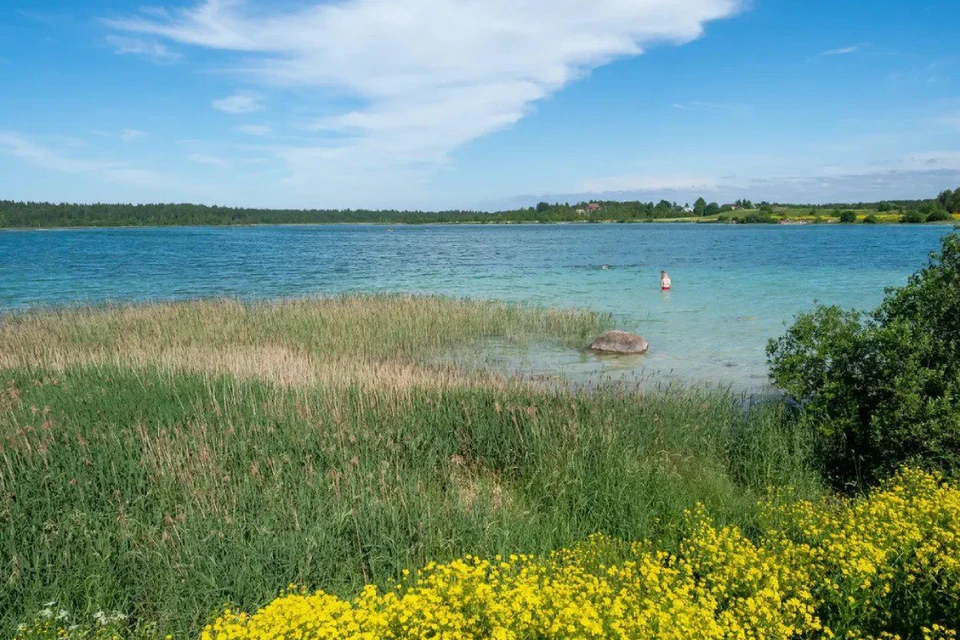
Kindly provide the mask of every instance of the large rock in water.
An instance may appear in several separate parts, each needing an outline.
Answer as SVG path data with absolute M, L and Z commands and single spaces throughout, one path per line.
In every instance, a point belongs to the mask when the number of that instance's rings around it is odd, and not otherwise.
M 641 336 L 621 330 L 608 330 L 601 335 L 588 347 L 592 350 L 606 353 L 629 354 L 641 354 L 646 352 L 648 348 L 648 343 Z

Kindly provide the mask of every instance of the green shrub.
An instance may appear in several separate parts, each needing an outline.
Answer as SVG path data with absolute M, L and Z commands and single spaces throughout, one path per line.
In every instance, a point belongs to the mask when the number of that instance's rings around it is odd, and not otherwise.
M 864 218 L 863 223 L 870 224 L 877 224 L 879 221 L 877 217 L 873 214 L 870 214 Z
M 738 220 L 742 223 L 747 224 L 778 224 L 778 219 L 769 214 L 759 213 L 752 213 L 743 216 Z
M 931 222 L 950 221 L 954 218 L 947 212 L 941 209 L 937 209 L 928 214 L 926 221 Z
M 920 212 L 915 210 L 911 210 L 904 214 L 901 218 L 901 223 L 922 223 L 927 221 L 927 216 Z
M 905 288 L 889 291 L 879 308 L 866 315 L 826 305 L 799 316 L 785 334 L 767 345 L 773 380 L 799 408 L 801 422 L 815 429 L 826 473 L 837 485 L 875 481 L 907 462 L 960 476 L 960 234 L 954 232 L 944 239 L 940 255 L 934 254 L 928 266 L 912 276 Z
M 857 219 L 857 216 L 855 212 L 850 210 L 845 210 L 840 214 L 839 218 L 841 223 L 855 223 Z

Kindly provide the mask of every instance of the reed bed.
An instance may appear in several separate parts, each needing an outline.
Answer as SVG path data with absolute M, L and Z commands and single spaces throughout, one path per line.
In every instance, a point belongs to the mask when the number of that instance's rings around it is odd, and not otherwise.
M 401 389 L 413 386 L 440 387 L 468 383 L 498 384 L 494 376 L 434 362 L 444 352 L 492 338 L 510 343 L 549 339 L 577 348 L 610 324 L 610 316 L 583 310 L 559 310 L 526 305 L 425 296 L 385 295 L 358 295 L 336 297 L 254 302 L 227 299 L 46 310 L 0 316 L 0 368 L 39 367 L 58 371 L 74 365 L 104 364 L 138 368 L 153 366 L 166 370 L 261 379 L 286 385 L 343 387 L 357 384 Z
M 547 338 L 578 347 L 611 324 L 611 316 L 579 309 L 563 310 L 520 304 L 429 296 L 393 295 L 351 295 L 326 298 L 287 299 L 254 303 L 228 299 L 41 310 L 0 316 L 0 366 L 32 366 L 48 362 L 95 361 L 106 353 L 135 357 L 152 355 L 164 350 L 191 347 L 222 349 L 281 346 L 326 358 L 342 356 L 364 359 L 417 359 L 453 347 L 491 337 L 512 341 Z
M 612 389 L 585 391 L 535 387 L 425 362 L 450 347 L 481 338 L 562 340 L 576 346 L 606 324 L 602 316 L 491 303 L 389 296 L 249 304 L 218 301 L 45 312 L 4 317 L 0 335 L 0 511 L 0 634 L 9 637 L 49 601 L 87 619 L 98 611 L 123 612 L 130 626 L 193 638 L 227 602 L 253 611 L 290 582 L 348 597 L 369 584 L 390 586 L 408 570 L 470 554 L 550 553 L 598 532 L 624 539 L 652 539 L 664 549 L 676 548 L 684 511 L 702 503 L 715 522 L 755 530 L 758 501 L 773 487 L 789 487 L 796 496 L 815 497 L 821 490 L 805 435 L 793 429 L 777 403 L 746 409 L 726 392 L 643 393 Z M 396 385 L 398 366 L 409 381 Z

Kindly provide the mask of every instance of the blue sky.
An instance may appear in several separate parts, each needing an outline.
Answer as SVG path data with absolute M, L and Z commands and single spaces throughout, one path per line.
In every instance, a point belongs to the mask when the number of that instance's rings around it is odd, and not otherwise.
M 813 202 L 925 197 L 960 185 L 960 52 L 952 40 L 960 6 L 955 0 L 791 0 L 379 0 L 297 1 L 216 0 L 143 4 L 111 0 L 8 0 L 0 5 L 0 199 L 67 201 L 178 202 L 280 207 L 499 208 L 552 199 L 608 198 L 691 201 L 696 197 Z

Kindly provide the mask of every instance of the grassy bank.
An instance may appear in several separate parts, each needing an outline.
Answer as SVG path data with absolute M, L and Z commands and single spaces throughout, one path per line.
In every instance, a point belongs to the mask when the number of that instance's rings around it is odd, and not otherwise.
M 702 502 L 714 520 L 756 530 L 759 500 L 771 486 L 789 487 L 804 497 L 820 493 L 818 475 L 807 465 L 808 442 L 786 422 L 777 404 L 746 410 L 729 394 L 690 392 L 654 396 L 614 389 L 586 392 L 543 388 L 430 363 L 447 348 L 480 339 L 556 340 L 577 348 L 609 321 L 595 314 L 433 298 L 353 297 L 246 305 L 228 301 L 55 311 L 3 317 L 0 335 L 0 560 L 6 577 L 0 589 L 0 634 L 8 636 L 49 601 L 87 619 L 97 610 L 125 612 L 131 625 L 155 624 L 159 632 L 191 637 L 228 602 L 252 611 L 291 582 L 351 597 L 366 584 L 390 585 L 408 570 L 470 554 L 547 553 L 599 532 L 626 539 L 652 538 L 666 549 L 676 548 L 684 511 Z

